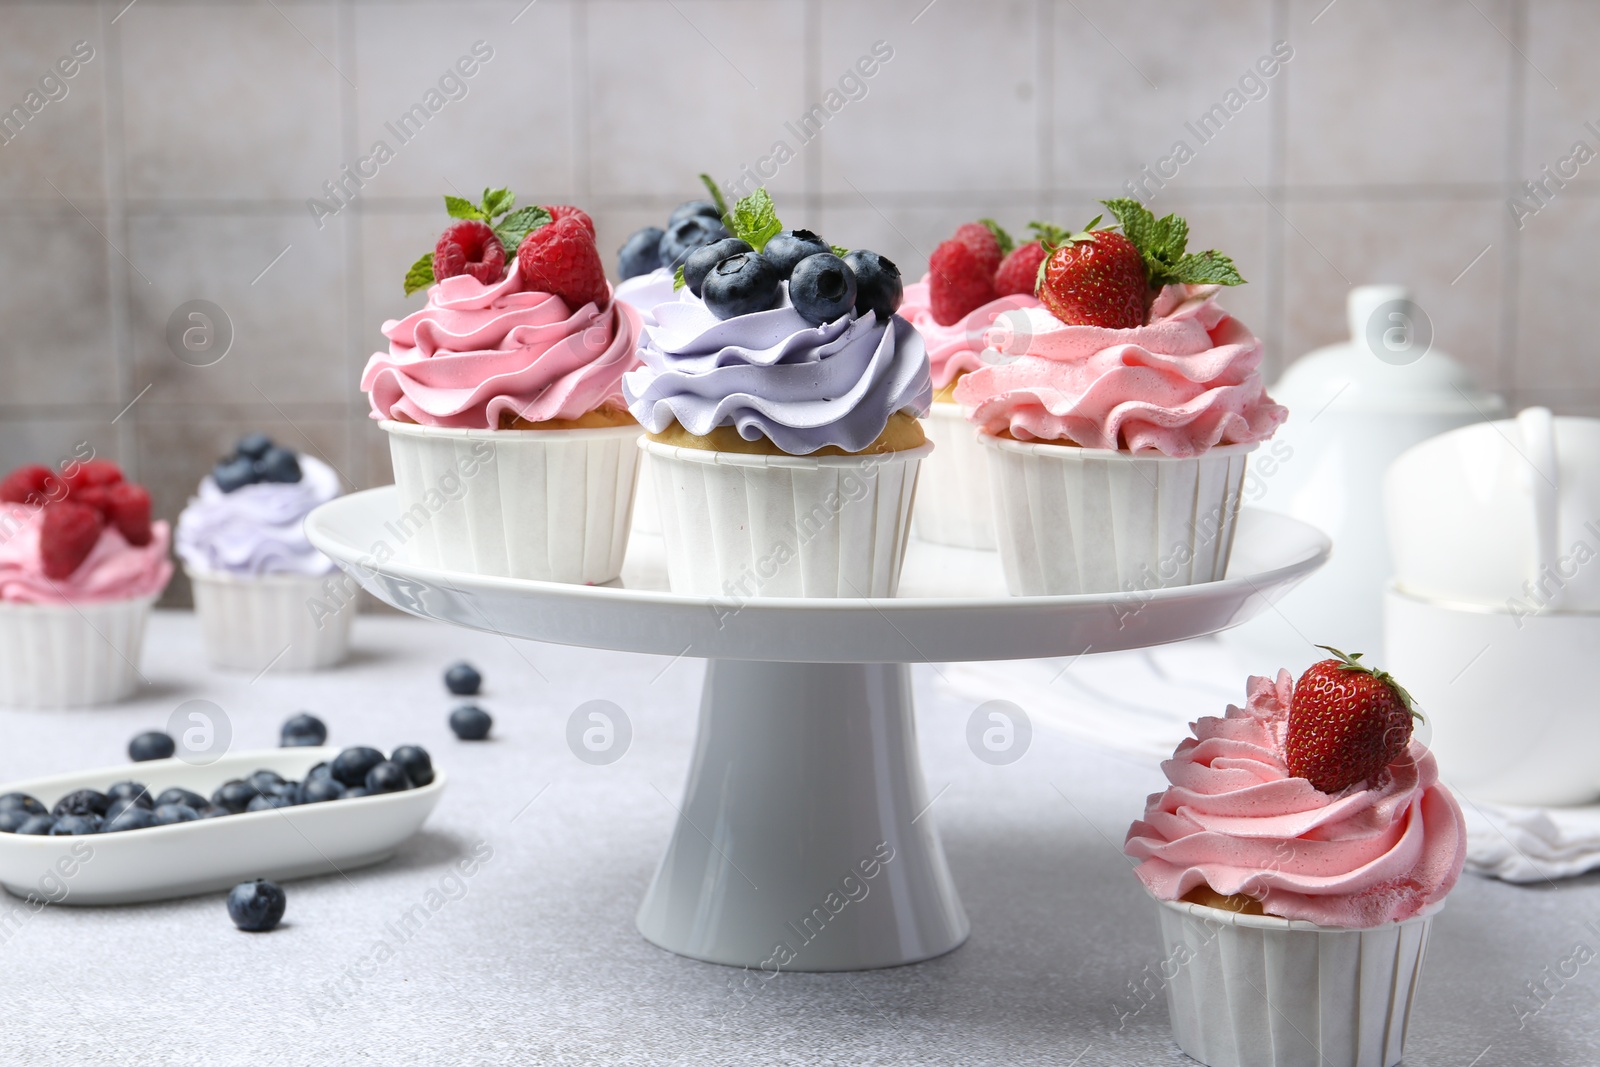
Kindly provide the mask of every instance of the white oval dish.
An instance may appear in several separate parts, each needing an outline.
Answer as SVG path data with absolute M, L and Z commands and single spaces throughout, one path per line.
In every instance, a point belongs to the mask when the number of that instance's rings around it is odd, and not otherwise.
M 447 778 L 437 769 L 430 785 L 395 793 L 310 804 L 142 829 L 80 836 L 38 836 L 0 833 L 0 885 L 17 896 L 33 895 L 57 904 L 105 905 L 153 901 L 217 891 L 256 877 L 283 880 L 347 871 L 384 860 L 420 828 L 441 797 Z M 27 792 L 49 808 L 64 794 L 84 787 L 102 790 L 123 779 L 143 782 L 155 796 L 174 786 L 209 795 L 224 782 L 265 768 L 297 780 L 317 762 L 333 760 L 338 747 L 294 747 L 230 753 L 203 767 L 172 759 L 133 763 L 0 785 L 0 793 Z

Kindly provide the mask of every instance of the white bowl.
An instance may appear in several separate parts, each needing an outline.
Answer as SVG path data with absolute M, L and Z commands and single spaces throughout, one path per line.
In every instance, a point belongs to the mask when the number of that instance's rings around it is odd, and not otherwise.
M 40 836 L 0 833 L 0 885 L 17 896 L 36 896 L 57 904 L 120 904 L 166 899 L 223 890 L 251 878 L 290 879 L 350 870 L 385 860 L 422 825 L 441 797 L 447 776 L 436 768 L 434 780 L 427 786 L 395 793 L 310 804 L 142 829 L 80 836 Z M 83 788 L 102 790 L 123 779 L 143 782 L 155 796 L 174 785 L 208 796 L 223 782 L 266 768 L 297 780 L 318 761 L 331 761 L 341 750 L 335 747 L 295 747 L 230 753 L 203 767 L 172 759 L 134 763 L 0 785 L 0 793 L 26 792 L 50 808 L 64 794 Z

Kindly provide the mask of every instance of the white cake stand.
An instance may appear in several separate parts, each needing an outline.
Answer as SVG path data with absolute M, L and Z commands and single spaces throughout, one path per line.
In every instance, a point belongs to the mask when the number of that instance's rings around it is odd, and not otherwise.
M 1128 594 L 1016 598 L 1005 595 L 996 554 L 938 547 L 912 540 L 899 598 L 723 601 L 669 593 L 659 538 L 634 533 L 622 579 L 613 587 L 587 587 L 444 572 L 406 564 L 397 497 L 392 486 L 345 496 L 315 510 L 305 524 L 311 541 L 380 599 L 411 614 L 543 642 L 709 659 L 695 752 L 676 829 L 638 914 L 638 928 L 652 943 L 699 960 L 772 970 L 821 971 L 874 968 L 926 960 L 959 946 L 969 931 L 934 825 L 917 751 L 908 663 L 1041 658 L 1144 647 L 1203 635 L 1245 622 L 1326 561 L 1331 545 L 1317 529 L 1285 516 L 1246 509 L 1241 513 L 1228 578 L 1204 585 Z

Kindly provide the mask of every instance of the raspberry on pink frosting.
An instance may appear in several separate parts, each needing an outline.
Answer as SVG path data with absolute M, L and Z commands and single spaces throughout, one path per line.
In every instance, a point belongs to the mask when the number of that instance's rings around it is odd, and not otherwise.
M 1251 444 L 1270 437 L 1288 413 L 1267 396 L 1260 371 L 1262 345 L 1250 330 L 1216 305 L 1217 286 L 1170 285 L 1157 296 L 1147 325 L 1126 330 L 1064 324 L 1043 308 L 1025 312 L 1024 328 L 1003 318 L 985 337 L 1000 357 L 962 377 L 954 394 L 969 419 L 988 435 L 1007 433 L 1019 440 L 1069 441 L 1083 447 L 1137 452 L 1151 450 L 1173 457 L 1191 457 L 1219 445 Z
M 1367 928 L 1413 917 L 1453 889 L 1464 867 L 1465 835 L 1461 811 L 1451 793 L 1439 783 L 1435 757 L 1417 740 L 1375 782 L 1330 796 L 1288 773 L 1283 752 L 1294 680 L 1287 670 L 1275 678 L 1250 677 L 1245 708 L 1229 706 L 1224 717 L 1202 717 L 1163 768 L 1172 786 L 1149 798 L 1144 818 L 1132 824 L 1123 849 L 1140 862 L 1135 873 L 1156 898 L 1173 902 L 1202 884 L 1223 895 L 1244 894 L 1257 899 L 1268 914 L 1332 927 Z
M 158 595 L 166 586 L 174 570 L 169 557 L 170 527 L 166 521 L 152 522 L 150 543 L 133 547 L 114 526 L 107 526 L 85 560 L 66 579 L 51 579 L 44 574 L 39 545 L 43 508 L 24 504 L 0 503 L 0 601 L 45 604 L 106 602 Z
M 987 364 L 981 355 L 986 346 L 985 335 L 998 316 L 1008 311 L 1041 308 L 1041 303 L 1030 295 L 1013 295 L 998 298 L 979 307 L 958 322 L 948 326 L 940 325 L 932 316 L 928 275 L 920 281 L 906 286 L 898 313 L 913 325 L 923 337 L 928 354 L 934 390 L 943 390 L 960 375 L 976 370 Z
M 391 341 L 388 353 L 374 353 L 364 369 L 360 387 L 369 393 L 373 417 L 440 427 L 496 429 L 503 413 L 533 422 L 576 418 L 604 406 L 622 407 L 621 375 L 633 365 L 641 325 L 638 311 L 614 298 L 603 312 L 592 303 L 573 310 L 558 296 L 524 289 L 519 267 L 514 261 L 505 279 L 487 286 L 469 275 L 449 277 L 429 288 L 426 307 L 402 319 L 385 322 L 382 333 Z

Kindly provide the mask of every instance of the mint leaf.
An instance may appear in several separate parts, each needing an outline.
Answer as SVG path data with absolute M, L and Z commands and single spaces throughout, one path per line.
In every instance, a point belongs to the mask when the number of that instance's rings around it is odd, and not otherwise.
M 406 296 L 410 296 L 415 292 L 430 287 L 435 281 L 433 266 L 433 252 L 425 254 L 410 267 L 406 275 L 404 284 Z
M 460 219 L 486 220 L 486 216 L 478 207 L 467 200 L 458 196 L 445 195 L 444 199 L 447 212 L 451 218 Z
M 674 270 L 673 288 L 675 292 L 686 287 L 686 282 L 684 274 L 684 267 L 680 264 Z
M 510 211 L 515 201 L 515 196 L 507 187 L 495 190 L 485 189 L 482 204 L 482 210 L 485 217 L 491 220 L 497 216 Z
M 516 250 L 528 234 L 551 222 L 553 218 L 543 206 L 527 206 L 513 212 L 501 220 L 494 228 L 494 232 L 509 256 L 515 254 Z
M 708 173 L 702 173 L 698 176 L 707 189 L 725 225 L 728 221 L 729 209 L 722 193 Z
M 1216 284 L 1228 286 L 1242 284 L 1246 281 L 1239 273 L 1230 258 L 1213 250 L 1183 255 L 1168 272 L 1167 281 L 1190 284 Z
M 1000 247 L 1002 254 L 1008 254 L 1015 248 L 1015 240 L 995 220 L 988 218 L 983 218 L 978 221 L 989 229 L 996 239 Z
M 842 258 L 848 254 L 850 250 L 844 247 L 834 245 L 830 247 L 833 254 L 841 258 Z
M 735 204 L 727 220 L 732 235 L 747 242 L 757 252 L 761 252 L 769 239 L 781 231 L 783 227 L 777 216 L 774 203 L 763 186 Z
M 1156 221 L 1152 213 L 1137 200 L 1128 197 L 1100 201 L 1116 219 L 1122 231 L 1135 246 L 1143 253 L 1150 246 L 1152 233 Z

